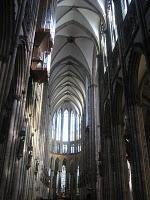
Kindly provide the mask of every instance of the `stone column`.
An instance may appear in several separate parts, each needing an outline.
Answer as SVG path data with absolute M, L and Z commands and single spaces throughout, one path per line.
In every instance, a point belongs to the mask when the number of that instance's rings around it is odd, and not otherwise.
M 66 185 L 65 192 L 67 195 L 70 191 L 70 187 L 69 182 L 70 184 L 69 177 L 70 179 L 69 175 L 69 172 L 67 168 L 66 169 Z
M 89 167 L 90 147 L 89 145 L 87 150 L 86 144 L 88 139 L 86 135 L 87 135 L 86 132 L 86 128 L 87 130 L 86 125 L 86 112 L 85 110 L 82 116 L 82 120 L 81 125 L 82 123 L 81 130 L 81 143 L 82 147 L 81 156 L 80 168 L 81 186 L 80 195 L 81 199 L 86 199 L 84 198 L 86 194 L 86 186 L 87 184 L 85 180 L 85 174 L 86 176 L 85 171 L 87 170 L 88 172 Z M 88 99 L 89 97 L 88 92 L 86 95 Z M 87 108 L 89 104 L 86 104 L 86 106 Z M 89 132 L 89 127 L 88 129 L 88 134 Z
M 112 176 L 111 159 L 111 149 L 112 147 L 110 133 L 106 132 L 105 132 L 105 143 L 103 151 L 104 151 L 103 154 L 103 169 L 102 169 L 104 174 L 102 175 L 104 175 L 103 180 L 103 196 L 104 200 L 111 200 L 113 197 L 112 191 L 113 185 Z
M 127 172 L 127 166 L 126 155 L 123 137 L 123 131 L 122 126 L 115 118 L 115 122 L 113 122 L 113 135 L 112 137 L 114 150 L 113 155 L 113 161 L 114 167 L 113 165 L 115 179 L 115 183 L 114 187 L 115 193 L 115 199 L 118 200 L 122 199 L 123 200 L 128 200 L 130 199 L 129 192 L 129 185 L 127 181 L 126 180 L 126 176 L 128 176 Z
M 70 186 L 71 198 L 72 200 L 75 199 L 75 193 L 76 189 L 75 186 L 76 188 L 75 183 L 75 172 L 74 171 L 71 173 Z
M 61 191 L 61 171 L 58 171 L 58 177 L 59 175 L 58 184 L 58 193 L 62 192 Z
M 20 10 L 17 21 L 19 23 L 16 23 L 15 31 L 14 36 L 15 36 L 14 39 L 13 43 L 12 52 L 13 52 L 11 57 L 10 58 L 9 66 L 7 67 L 5 72 L 6 76 L 2 84 L 3 89 L 3 93 L 1 95 L 0 104 L 1 106 L 2 101 L 1 101 L 2 99 L 4 103 L 5 102 L 8 96 L 11 84 L 11 82 L 13 74 L 15 63 L 16 56 L 17 54 L 17 50 L 19 41 L 20 31 L 21 33 L 22 24 L 24 17 L 26 4 L 27 0 L 23 0 L 21 4 L 19 10 L 20 8 Z
M 11 193 L 12 188 L 14 188 L 14 191 L 18 191 L 19 187 L 19 185 L 17 184 L 14 185 L 14 184 L 20 173 L 20 171 L 19 167 L 16 174 L 16 169 L 18 165 L 18 161 L 17 163 L 16 158 L 17 142 L 18 128 L 20 128 L 20 124 L 21 126 L 23 116 L 22 115 L 22 102 L 18 101 L 16 109 L 16 113 L 14 125 L 13 129 L 14 129 L 13 133 L 13 137 L 11 146 L 11 150 L 9 160 L 9 175 L 7 179 L 7 183 L 8 183 L 7 189 L 5 189 L 5 194 L 7 197 L 5 198 L 9 198 L 9 196 L 15 200 L 15 198 Z M 20 118 L 21 122 L 18 124 Z M 14 178 L 14 174 L 16 175 Z M 19 127 L 18 126 L 19 124 Z
M 11 147 L 13 138 L 13 134 L 14 130 L 13 131 L 15 121 L 17 106 L 17 101 L 15 98 L 13 105 L 11 118 L 10 125 L 9 133 L 8 138 L 6 151 L 4 164 L 2 178 L 0 188 L 0 195 L 1 199 L 3 199 L 5 194 L 5 189 L 7 182 L 8 173 L 9 169 L 9 162 L 11 154 Z
M 101 162 L 100 157 L 102 149 L 101 138 L 102 128 L 104 112 L 103 110 L 104 108 L 103 104 L 104 100 L 104 81 L 103 79 L 104 75 L 104 71 L 103 56 L 104 55 L 100 54 L 98 56 L 97 54 L 97 59 L 98 73 L 98 77 L 99 93 L 99 122 L 98 122 L 100 125 L 100 132 L 98 144 L 99 144 L 97 148 L 97 151 L 99 152 L 95 152 L 99 155 L 97 159 L 97 167 L 99 172 L 97 172 L 97 198 L 102 199 L 102 178 L 100 172 L 101 174 L 100 170 L 100 166 L 102 161 Z
M 125 48 L 124 39 L 124 33 L 122 29 L 122 21 L 121 6 L 120 1 L 114 0 L 115 9 L 117 26 L 118 30 L 118 36 L 119 49 L 121 64 L 123 76 L 124 90 L 126 108 L 127 112 L 127 116 L 129 124 L 129 131 L 131 147 L 130 154 L 131 152 L 131 167 L 132 179 L 133 195 L 133 199 L 146 200 L 150 199 L 150 193 L 149 195 L 150 189 L 149 182 L 150 182 L 148 174 L 150 174 L 148 155 L 144 129 L 142 112 L 141 108 L 137 104 L 134 99 L 134 95 L 133 93 L 131 97 L 131 92 L 134 93 L 134 91 L 129 88 L 128 84 L 128 75 L 126 69 L 124 54 L 124 46 Z
M 51 170 L 50 181 L 50 196 L 51 200 L 53 197 L 53 193 L 54 181 L 53 183 L 54 179 L 53 176 L 54 178 L 54 170 Z
M 95 151 L 95 108 L 96 110 L 95 105 L 94 99 L 95 89 L 96 85 L 95 84 L 91 84 L 89 87 L 89 144 L 90 152 L 89 172 L 88 170 L 89 177 L 88 175 L 89 183 L 89 188 L 91 192 L 91 197 L 94 199 L 96 199 L 96 168 Z
M 150 107 L 147 106 L 144 111 L 144 108 L 143 110 L 144 124 L 146 137 L 148 149 L 149 159 L 150 161 L 150 126 L 149 119 L 150 111 Z
M 54 172 L 53 181 L 53 199 L 56 199 L 56 182 L 57 176 L 57 172 Z
M 4 112 L 5 114 L 5 108 L 3 108 L 2 103 L 4 98 L 2 94 L 5 94 L 5 87 L 3 87 L 4 81 L 7 75 L 8 68 L 7 70 L 8 66 L 9 68 L 11 57 L 11 55 L 10 55 L 7 61 L 3 61 L 1 65 L 1 69 L 0 70 L 1 70 L 0 79 L 0 95 L 1 93 L 0 98 L 0 112 L 3 113 Z M 0 127 L 1 129 L 1 123 L 3 120 L 3 115 L 1 113 L 0 120 L 1 118 Z
M 144 10 L 144 3 L 140 0 L 135 0 L 135 2 L 137 14 L 138 19 L 141 33 L 142 37 L 142 41 L 144 49 L 144 54 L 146 59 L 147 67 L 150 73 L 150 49 L 149 42 L 150 40 L 148 28 L 146 22 Z M 146 3 L 146 1 L 144 0 L 142 1 L 145 1 L 145 5 Z M 148 5 L 148 2 L 147 3 Z
M 72 200 L 73 192 L 73 174 L 74 173 L 70 172 L 70 192 L 71 198 Z
M 146 200 L 150 199 L 150 187 L 149 182 L 150 184 L 150 178 L 149 173 L 150 175 L 150 170 L 147 147 L 145 134 L 143 116 L 142 109 L 139 105 L 135 104 L 128 106 L 128 114 L 129 132 L 130 144 L 131 150 L 130 148 L 131 158 L 131 167 L 132 181 L 133 195 L 133 199 Z

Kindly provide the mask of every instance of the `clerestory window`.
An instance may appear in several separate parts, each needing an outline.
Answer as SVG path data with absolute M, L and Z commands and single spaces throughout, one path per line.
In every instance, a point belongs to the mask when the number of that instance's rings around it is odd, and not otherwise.
M 56 111 L 55 112 L 52 119 L 52 126 L 51 139 L 53 140 L 52 144 L 54 144 L 55 148 L 55 150 L 53 147 L 53 151 L 56 153 L 65 153 L 63 154 L 70 153 L 77 153 L 80 151 L 80 147 L 79 149 L 78 146 L 81 136 L 80 131 L 80 126 L 81 122 L 80 121 L 80 117 L 77 112 L 74 108 L 67 108 L 62 107 Z

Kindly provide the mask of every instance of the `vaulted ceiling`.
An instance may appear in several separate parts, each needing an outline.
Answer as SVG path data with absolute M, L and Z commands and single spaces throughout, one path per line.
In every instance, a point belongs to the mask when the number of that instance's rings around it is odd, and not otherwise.
M 105 16 L 104 13 L 104 0 L 57 0 L 56 19 L 56 29 L 55 34 L 54 47 L 52 53 L 51 66 L 50 85 L 51 107 L 54 110 L 58 108 L 63 104 L 72 104 L 75 108 L 81 115 L 83 110 L 85 101 L 85 89 L 86 79 L 90 79 L 92 73 L 93 67 L 93 63 L 95 63 L 96 55 L 99 51 L 99 46 L 100 36 L 99 31 L 100 23 L 104 23 Z

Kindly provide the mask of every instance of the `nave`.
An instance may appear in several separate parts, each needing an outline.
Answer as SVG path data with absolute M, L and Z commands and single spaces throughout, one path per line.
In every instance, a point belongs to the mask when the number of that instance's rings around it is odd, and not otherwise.
M 150 200 L 150 195 L 150 61 L 150 5 L 149 0 L 0 0 L 0 7 L 0 142 L 0 200 Z

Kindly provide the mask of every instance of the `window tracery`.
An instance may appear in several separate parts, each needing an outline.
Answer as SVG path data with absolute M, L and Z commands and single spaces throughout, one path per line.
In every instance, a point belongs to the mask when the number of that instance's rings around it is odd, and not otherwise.
M 68 110 L 65 110 L 64 112 L 64 116 L 63 120 L 64 118 L 63 123 L 63 134 L 62 132 L 63 136 L 63 141 L 68 141 L 68 132 L 69 118 L 69 114 Z M 59 123 L 59 125 L 60 125 L 60 124 Z
M 81 148 L 79 147 L 80 139 L 80 117 L 76 110 L 72 107 L 71 106 L 65 107 L 62 106 L 62 107 L 55 111 L 55 112 L 52 118 L 52 130 L 51 137 L 54 145 L 52 151 L 55 153 L 62 153 L 64 154 L 69 153 L 71 154 L 80 152 Z

